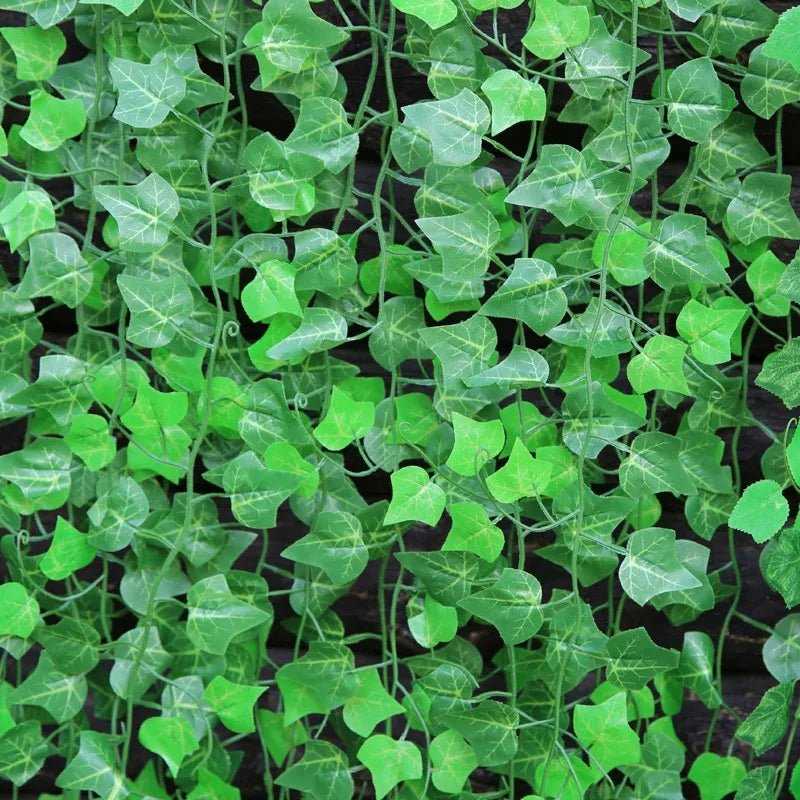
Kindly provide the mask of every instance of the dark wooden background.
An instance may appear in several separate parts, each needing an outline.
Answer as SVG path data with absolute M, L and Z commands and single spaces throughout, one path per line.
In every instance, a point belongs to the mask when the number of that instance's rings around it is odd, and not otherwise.
M 746 715 L 774 682 L 762 665 L 761 649 L 766 636 L 734 619 L 725 641 L 723 660 L 725 701 L 741 715 Z M 788 612 L 781 597 L 768 590 L 757 564 L 761 548 L 746 534 L 737 534 L 737 550 L 744 586 L 740 608 L 751 617 L 772 626 Z M 680 648 L 684 630 L 705 630 L 716 642 L 728 604 L 723 603 L 686 627 L 673 627 L 662 613 L 627 603 L 622 627 L 644 625 L 659 644 Z M 379 630 L 376 593 L 377 565 L 374 561 L 335 607 L 348 632 Z M 751 384 L 774 341 L 769 337 L 756 337 L 752 353 L 749 404 L 752 412 L 777 433 L 782 431 L 791 415 L 779 400 Z M 248 89 L 247 101 L 250 124 L 284 138 L 292 129 L 292 117 L 273 96 Z M 687 764 L 703 749 L 710 712 L 690 693 L 675 725 L 688 747 Z M 792 205 L 800 212 L 800 149 L 796 144 L 800 115 L 797 107 L 787 107 L 784 117 L 784 169 L 793 176 Z M 567 573 L 536 555 L 536 549 L 549 541 L 546 535 L 528 538 L 527 568 L 543 583 L 546 598 L 552 588 L 569 586 Z M 236 746 L 247 751 L 236 781 L 246 797 L 263 797 L 261 777 L 264 767 L 259 748 L 253 738 Z M 413 71 L 406 61 L 396 59 L 393 76 L 400 106 L 431 97 L 424 76 Z M 759 457 L 769 442 L 755 427 L 742 434 L 740 450 L 744 486 L 760 478 Z M 368 132 L 362 138 L 356 170 L 356 185 L 369 190 L 378 171 L 379 141 Z M 269 557 L 280 563 L 280 551 L 303 533 L 288 511 L 280 515 L 278 528 L 270 532 Z M 44 315 L 45 340 L 62 344 L 75 329 L 74 315 L 67 309 L 59 309 Z M 364 93 L 366 69 L 364 59 L 341 67 L 348 86 L 346 106 L 353 111 Z M 664 513 L 659 525 L 674 528 L 680 537 L 696 538 L 685 522 L 681 501 L 662 494 Z M 661 171 L 662 190 L 684 170 L 689 147 L 677 137 L 671 137 L 671 158 Z M 419 525 L 407 533 L 407 549 L 431 549 L 443 541 L 447 523 L 432 529 Z M 524 33 L 528 12 L 526 6 L 501 13 L 501 31 L 506 33 L 512 50 Z M 489 660 L 501 644 L 494 630 L 473 623 L 463 632 Z M 548 125 L 546 140 L 580 147 L 584 127 L 552 121 Z M 361 366 L 365 374 L 383 374 L 370 358 L 363 339 L 360 347 L 337 350 L 337 355 Z M 388 497 L 388 477 L 380 473 L 359 482 L 359 489 L 369 502 Z M 292 636 L 276 623 L 269 652 L 278 663 L 291 657 Z M 724 753 L 735 732 L 735 720 L 723 710 L 712 742 L 716 752 Z M 508 149 L 523 154 L 530 136 L 530 125 L 518 124 L 499 138 Z M 721 528 L 711 541 L 710 571 L 729 561 L 727 537 Z M 15 422 L 0 433 L 0 453 L 20 448 L 24 426 Z M 407 220 L 416 218 L 411 187 L 395 184 L 396 201 Z M 53 791 L 54 758 L 25 791 Z M 774 152 L 775 121 L 757 121 L 756 134 L 769 152 Z M 401 611 L 398 633 L 402 656 L 420 652 L 405 626 L 405 616 Z M 775 241 L 773 250 L 788 263 L 797 246 L 797 242 Z M 261 544 L 257 541 L 236 565 L 246 569 L 254 564 Z M 16 258 L 1 244 L 0 259 L 11 275 L 16 275 Z M 334 5 L 328 0 L 313 7 L 317 14 L 338 21 Z M 634 199 L 633 206 L 645 213 L 650 211 L 649 190 L 643 189 Z M 363 35 L 355 35 L 340 54 L 345 55 L 366 46 Z M 675 47 L 666 47 L 667 67 L 678 65 L 684 58 Z M 585 593 L 588 601 L 600 603 L 604 598 L 604 582 Z M 493 165 L 506 175 L 515 173 L 513 161 L 499 157 Z M 783 748 L 778 746 L 755 763 L 779 763 Z M 367 662 L 381 657 L 366 644 L 358 652 L 358 661 Z M 291 614 L 284 597 L 276 598 L 276 620 Z M 65 60 L 75 60 L 84 54 L 73 37 Z M 554 104 L 559 108 L 568 96 L 568 87 L 558 83 Z M 21 16 L 0 11 L 0 25 L 19 24 Z M 385 108 L 379 73 L 372 106 Z M 25 115 L 7 108 L 4 123 L 23 122 Z M 772 0 L 766 4 L 779 12 L 796 4 L 787 0 Z M 252 60 L 245 58 L 247 86 L 257 76 Z M 737 741 L 732 752 L 746 759 L 750 749 Z M 245 324 L 241 333 L 252 341 L 259 333 Z M 654 53 L 653 40 L 643 36 L 639 46 Z M 273 707 L 276 692 L 267 692 L 261 703 Z M 205 62 L 204 66 L 212 75 L 219 75 L 216 65 Z M 45 344 L 34 350 L 34 360 L 46 352 Z M 323 225 L 330 219 L 321 214 L 313 223 Z M 269 579 L 273 588 L 283 588 L 279 580 Z M 800 743 L 793 750 L 795 760 L 800 753 Z M 747 47 L 739 57 L 746 64 Z M 0 798 L 5 791 L 0 781 Z

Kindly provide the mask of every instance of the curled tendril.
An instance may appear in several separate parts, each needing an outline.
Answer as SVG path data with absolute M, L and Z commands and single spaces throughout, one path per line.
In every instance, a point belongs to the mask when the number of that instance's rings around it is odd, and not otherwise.
M 294 395 L 292 403 L 295 407 L 299 409 L 306 409 L 308 406 L 308 396 L 304 393 L 299 391 Z
M 224 323 L 223 328 L 223 333 L 226 337 L 230 338 L 234 338 L 239 336 L 241 329 L 239 323 L 235 320 L 229 320 Z

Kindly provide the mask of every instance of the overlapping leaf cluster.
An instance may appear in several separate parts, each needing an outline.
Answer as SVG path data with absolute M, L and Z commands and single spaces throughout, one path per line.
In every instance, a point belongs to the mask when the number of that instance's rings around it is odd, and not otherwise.
M 748 402 L 753 380 L 792 409 L 800 404 L 800 345 L 791 317 L 800 301 L 800 259 L 785 258 L 800 232 L 782 152 L 784 108 L 800 104 L 800 8 L 778 15 L 760 0 L 352 0 L 312 6 L 305 0 L 97 0 L 2 0 L 11 23 L 0 29 L 0 99 L 2 103 L 0 214 L 6 270 L 0 286 L 0 416 L 8 433 L 0 460 L 0 551 L 0 777 L 19 790 L 60 798 L 237 800 L 255 750 L 263 755 L 257 796 L 341 800 L 352 798 L 681 798 L 687 777 L 704 799 L 800 797 L 800 770 L 792 773 L 793 695 L 800 672 L 800 613 L 765 626 L 764 664 L 776 682 L 745 720 L 726 702 L 721 647 L 742 599 L 738 543 L 764 542 L 761 571 L 790 608 L 800 603 L 800 531 L 788 523 L 800 478 L 800 437 L 770 428 Z M 712 711 L 704 752 L 689 754 L 674 729 L 687 690 Z M 738 447 L 744 431 L 766 435 L 762 480 L 743 486 Z M 646 606 L 683 632 L 682 649 L 664 647 L 625 610 Z M 429 96 L 401 107 L 396 78 L 417 71 Z M 739 744 L 719 752 L 714 732 L 720 713 L 736 719 Z M 257 112 L 262 97 L 292 121 L 286 136 Z M 718 642 L 694 624 L 713 608 L 723 609 Z M 709 569 L 711 541 L 727 538 L 730 559 Z M 752 345 L 774 342 L 760 372 L 750 370 Z M 75 324 L 68 337 L 45 332 L 54 317 Z M 765 766 L 752 758 L 784 742 L 784 753 Z M 342 611 L 355 596 L 361 614 Z M 689 153 L 684 173 L 669 171 Z

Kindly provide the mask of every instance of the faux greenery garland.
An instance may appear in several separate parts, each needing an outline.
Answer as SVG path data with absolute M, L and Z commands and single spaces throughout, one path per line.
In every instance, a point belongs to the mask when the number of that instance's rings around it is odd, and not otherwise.
M 783 108 L 800 104 L 800 7 L 778 15 L 759 0 L 539 0 L 523 9 L 519 0 L 353 0 L 310 6 L 306 0 L 268 0 L 261 9 L 238 0 L 3 0 L 18 22 L 0 29 L 1 164 L 0 223 L 8 251 L 0 291 L 0 417 L 21 440 L 0 457 L 0 546 L 6 571 L 0 591 L 0 775 L 18 792 L 52 774 L 48 797 L 236 799 L 243 751 L 264 753 L 262 798 L 352 798 L 679 798 L 694 783 L 703 799 L 800 797 L 800 774 L 789 760 L 798 720 L 791 712 L 800 666 L 800 613 L 767 626 L 743 615 L 738 542 L 766 542 L 760 567 L 790 608 L 800 602 L 800 530 L 786 525 L 800 475 L 800 436 L 770 429 L 748 405 L 751 346 L 773 349 L 754 381 L 793 408 L 800 404 L 800 337 L 793 337 L 793 313 L 800 302 L 800 261 L 780 258 L 800 232 L 782 159 Z M 745 720 L 724 701 L 722 646 L 733 618 L 748 620 L 766 637 L 763 662 L 776 681 Z M 672 726 L 688 689 L 712 711 L 704 753 L 688 757 Z M 739 458 L 742 432 L 753 427 L 768 436 L 762 480 L 743 486 Z M 627 624 L 645 604 L 685 631 L 681 651 L 658 645 L 659 632 Z M 252 104 L 266 91 L 293 119 L 287 137 L 254 128 Z M 375 627 L 345 627 L 336 605 L 353 587 L 376 602 Z M 732 714 L 751 759 L 711 749 L 718 716 Z M 399 108 L 398 69 L 422 75 L 432 97 Z M 717 641 L 692 624 L 715 606 L 725 610 Z M 686 502 L 678 532 L 661 524 L 663 498 Z M 708 571 L 711 537 L 729 538 L 730 563 Z M 52 314 L 74 318 L 76 332 L 65 339 L 43 332 Z M 556 124 L 584 133 L 580 149 L 550 133 Z M 565 588 L 542 587 L 536 576 L 562 569 Z M 684 174 L 669 180 L 676 149 L 689 155 Z M 756 120 L 774 132 L 774 152 L 754 133 Z M 503 133 L 514 125 L 528 144 L 518 153 Z M 775 767 L 752 758 L 784 743 Z M 471 633 L 494 630 L 491 647 L 476 648 Z M 278 522 L 291 532 L 288 547 L 274 547 Z M 407 215 L 400 195 L 411 192 L 417 218 Z M 516 42 L 508 19 L 526 21 Z M 363 81 L 348 89 L 343 71 Z

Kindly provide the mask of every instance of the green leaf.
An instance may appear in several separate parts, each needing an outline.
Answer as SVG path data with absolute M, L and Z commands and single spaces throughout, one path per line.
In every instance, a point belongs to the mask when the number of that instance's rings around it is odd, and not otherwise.
M 800 73 L 787 63 L 781 60 L 768 57 L 762 45 L 755 48 L 750 55 L 747 74 L 743 78 L 740 87 L 742 99 L 747 107 L 762 118 L 769 119 L 782 107 L 800 99 Z
M 144 747 L 163 758 L 173 776 L 176 776 L 182 763 L 185 758 L 199 748 L 199 744 L 188 722 L 181 717 L 150 717 L 139 726 L 138 739 Z
M 667 83 L 668 109 L 668 122 L 673 131 L 680 136 L 694 142 L 702 142 L 716 126 L 725 121 L 736 104 L 735 94 L 731 88 L 719 80 L 710 58 L 699 58 L 681 64 L 670 75 Z
M 703 364 L 717 364 L 727 362 L 731 357 L 731 341 L 740 324 L 747 314 L 747 309 L 714 307 L 708 307 L 691 298 L 678 314 L 676 325 L 679 335 L 689 344 L 693 357 Z
M 241 295 L 242 306 L 249 318 L 255 322 L 265 320 L 282 313 L 302 316 L 302 311 L 295 293 L 295 285 L 296 269 L 286 262 L 278 260 L 270 260 L 256 266 L 256 277 L 243 288 Z
M 382 800 L 392 789 L 403 781 L 414 780 L 422 777 L 423 772 L 421 755 L 416 745 L 408 741 L 397 741 L 383 734 L 376 734 L 367 739 L 357 752 L 357 757 L 370 771 L 375 791 L 376 800 Z
M 640 394 L 654 390 L 677 391 L 688 396 L 690 392 L 684 373 L 683 366 L 687 345 L 673 337 L 659 334 L 653 336 L 646 341 L 643 350 L 631 359 L 627 368 L 627 375 L 633 389 Z
M 94 278 L 92 266 L 83 258 L 74 239 L 64 234 L 52 232 L 38 234 L 30 238 L 28 243 L 30 256 L 22 281 L 17 285 L 16 294 L 20 299 L 48 296 L 73 308 L 83 301 L 91 290 Z
M 607 671 L 608 680 L 626 690 L 641 690 L 653 677 L 678 667 L 679 655 L 677 651 L 660 647 L 653 642 L 645 628 L 639 627 L 617 633 L 608 640 L 607 647 L 608 662 Z
M 800 220 L 790 203 L 791 176 L 759 172 L 755 172 L 747 175 L 744 179 L 737 195 L 729 204 L 725 216 L 725 221 L 729 229 L 735 232 L 736 238 L 744 244 L 749 245 L 763 237 L 775 237 L 791 239 L 800 239 Z
M 444 715 L 441 722 L 467 740 L 473 749 L 479 765 L 490 767 L 505 763 L 515 755 L 518 745 L 516 730 L 519 720 L 518 712 L 506 705 L 492 700 L 485 700 L 476 706 L 453 710 Z
M 709 708 L 718 708 L 722 702 L 714 677 L 714 645 L 707 633 L 692 631 L 685 634 L 679 663 L 675 675 L 687 688 L 696 693 L 702 702 Z
M 464 551 L 434 552 L 410 552 L 406 551 L 394 555 L 402 566 L 409 570 L 421 581 L 425 588 L 436 601 L 447 606 L 457 606 L 462 599 L 469 595 L 472 581 L 477 576 L 480 566 L 478 558 L 472 554 Z
M 30 720 L 21 722 L 0 737 L 0 776 L 11 782 L 18 787 L 26 783 L 40 771 L 48 754 L 47 744 L 41 734 L 41 724 L 37 721 Z
M 688 774 L 689 779 L 697 785 L 700 791 L 701 800 L 718 800 L 735 791 L 745 777 L 747 770 L 743 762 L 738 758 L 730 756 L 725 758 L 714 753 L 708 752 L 700 755 L 693 763 Z
M 142 624 L 121 634 L 113 649 L 114 661 L 109 678 L 109 684 L 116 695 L 125 700 L 138 700 L 155 681 L 157 676 L 163 672 L 172 660 L 172 656 L 163 649 L 157 627 L 147 629 Z M 141 661 L 139 669 L 134 667 L 137 661 Z
M 187 595 L 189 614 L 186 625 L 186 632 L 192 642 L 200 649 L 213 654 L 224 655 L 232 639 L 239 634 L 257 626 L 266 624 L 270 616 L 261 609 L 235 596 L 231 591 L 224 575 L 218 574 L 203 579 L 194 584 Z
M 97 646 L 100 642 L 100 636 L 91 625 L 72 618 L 64 618 L 55 624 L 37 628 L 35 638 L 43 646 L 53 662 L 58 665 L 59 670 L 70 675 L 79 675 L 88 673 L 97 665 L 99 658 Z
M 68 445 L 63 440 L 46 437 L 38 437 L 22 450 L 0 456 L 0 476 L 14 484 L 22 497 L 34 509 L 53 510 L 61 507 L 68 497 L 71 483 L 70 466 L 72 459 Z
M 419 336 L 425 326 L 423 303 L 417 297 L 392 297 L 384 303 L 378 314 L 377 323 L 372 329 L 369 339 L 369 350 L 374 360 L 385 369 L 392 370 L 408 359 L 416 357 L 420 350 Z
M 777 779 L 776 768 L 771 766 L 760 766 L 750 770 L 740 784 L 734 800 L 769 800 L 774 797 Z
M 370 736 L 376 725 L 395 715 L 403 713 L 404 709 L 386 690 L 382 683 L 377 669 L 367 669 L 357 672 L 358 684 L 358 690 L 345 702 L 343 710 L 343 719 L 348 728 L 360 736 L 365 738 Z
M 169 344 L 187 323 L 194 308 L 194 302 L 190 291 L 184 280 L 178 276 L 171 276 L 163 279 L 141 278 L 127 275 L 119 275 L 117 280 L 121 294 L 131 313 L 130 325 L 127 331 L 127 337 L 131 342 L 146 347 L 159 347 Z
M 496 71 L 482 83 L 481 89 L 491 103 L 492 115 L 492 123 L 491 132 L 493 136 L 522 121 L 538 121 L 544 119 L 546 108 L 545 92 L 541 85 L 527 80 L 512 70 L 502 69 Z M 530 36 L 530 30 L 522 42 L 527 45 L 526 39 Z M 541 6 L 537 6 L 537 19 L 539 18 Z
M 78 752 L 56 779 L 57 786 L 68 791 L 91 791 L 103 798 L 113 798 L 124 797 L 128 794 L 124 778 L 117 768 L 118 760 L 115 738 L 110 735 L 83 729 L 80 733 L 80 743 Z
M 335 174 L 341 172 L 354 158 L 358 149 L 358 137 L 348 122 L 344 107 L 338 101 L 325 97 L 311 97 L 301 101 L 299 113 L 295 127 L 286 141 L 287 148 L 291 151 L 305 155 L 321 161 L 327 170 Z
M 38 706 L 44 709 L 59 723 L 63 723 L 75 717 L 82 709 L 87 697 L 88 688 L 86 680 L 82 675 L 69 675 L 60 671 L 46 651 L 40 655 L 36 668 L 24 681 L 11 692 L 9 698 L 12 703 Z
M 415 641 L 422 647 L 431 649 L 441 642 L 451 641 L 456 635 L 458 628 L 458 615 L 455 608 L 439 603 L 430 594 L 426 594 L 421 602 L 418 597 L 412 598 L 406 609 L 408 627 Z
M 16 63 L 16 76 L 21 80 L 41 81 L 50 78 L 55 70 L 59 59 L 66 52 L 67 41 L 61 30 L 55 27 L 43 29 L 37 26 L 0 27 L 0 33 L 14 52 Z
M 282 551 L 282 557 L 322 569 L 335 584 L 340 585 L 350 583 L 358 577 L 367 565 L 368 551 L 363 541 L 361 524 L 355 516 L 343 511 L 321 511 L 318 516 L 310 533 L 296 541 Z
M 510 276 L 481 307 L 480 314 L 511 319 L 520 320 L 538 334 L 544 334 L 560 322 L 567 310 L 567 299 L 563 290 L 559 285 L 556 270 L 548 263 L 539 259 L 520 259 L 515 260 Z
M 450 0 L 433 0 L 433 2 L 423 2 L 423 0 L 392 0 L 392 5 L 403 13 L 419 18 L 434 30 L 442 27 L 455 19 L 457 12 L 456 5 Z
M 44 575 L 51 580 L 62 580 L 93 561 L 97 551 L 88 544 L 86 534 L 80 532 L 62 517 L 58 517 L 50 546 L 40 562 L 40 567 Z
M 39 606 L 35 599 L 30 597 L 27 590 L 22 584 L 14 582 L 0 583 L 0 603 L 4 612 L 0 620 L 0 635 L 7 635 L 18 636 L 24 639 L 31 635 L 35 628 L 39 619 Z
M 770 33 L 763 47 L 763 51 L 766 56 L 787 62 L 798 72 L 800 72 L 800 54 L 797 49 L 797 38 L 800 34 L 800 10 L 795 7 L 787 9 L 781 13 L 776 25 Z
M 768 153 L 755 136 L 753 117 L 734 112 L 727 120 L 713 129 L 707 138 L 699 145 L 696 157 L 699 168 L 711 178 L 721 180 L 741 170 L 769 159 Z
M 28 118 L 19 133 L 22 139 L 38 150 L 47 152 L 57 150 L 66 141 L 80 134 L 86 125 L 86 114 L 81 101 L 73 99 L 60 99 L 38 89 L 31 92 L 30 110 Z
M 319 422 L 314 431 L 314 437 L 325 447 L 329 450 L 341 450 L 367 434 L 373 426 L 375 421 L 375 403 L 356 401 L 338 386 L 334 386 L 330 396 L 330 400 L 327 411 L 323 419 Z
M 499 454 L 505 442 L 505 433 L 502 423 L 498 419 L 487 422 L 475 421 L 454 411 L 453 415 L 454 445 L 446 463 L 452 470 L 463 476 L 473 476 L 482 468 L 483 464 Z
M 591 151 L 580 151 L 564 144 L 548 144 L 543 146 L 533 172 L 507 196 L 506 202 L 522 206 L 545 209 L 555 215 L 561 223 L 568 226 L 576 224 L 586 227 L 602 227 L 622 197 L 621 173 L 610 172 Z
M 685 590 L 698 587 L 702 584 L 682 564 L 677 555 L 674 531 L 662 528 L 648 528 L 634 532 L 628 540 L 626 547 L 627 554 L 619 569 L 619 578 L 625 592 L 640 606 L 661 594 L 668 592 Z
M 639 736 L 628 726 L 626 694 L 617 692 L 601 704 L 592 706 L 579 704 L 574 708 L 573 721 L 576 735 L 581 744 L 587 749 L 593 761 L 606 770 L 610 770 L 623 765 L 637 764 L 641 759 Z
M 492 585 L 461 600 L 459 606 L 486 621 L 497 629 L 506 645 L 512 646 L 532 638 L 544 622 L 541 604 L 542 596 L 542 588 L 537 579 L 522 570 L 507 568 L 502 571 L 500 578 Z
M 267 350 L 268 357 L 280 360 L 291 360 L 330 349 L 346 339 L 347 335 L 347 323 L 344 317 L 332 309 L 320 307 L 312 307 L 305 310 L 301 324 L 287 336 Z
M 312 740 L 305 745 L 305 751 L 302 758 L 276 778 L 275 783 L 279 786 L 304 792 L 314 798 L 327 798 L 331 800 L 351 800 L 354 788 L 347 759 L 344 753 L 334 745 L 324 741 Z
M 114 87 L 118 94 L 118 100 L 113 117 L 123 123 L 137 128 L 152 128 L 163 122 L 169 114 L 183 99 L 186 93 L 186 81 L 176 65 L 162 54 L 156 54 L 149 65 L 117 57 L 109 60 L 109 71 Z
M 619 472 L 620 485 L 628 496 L 638 498 L 666 491 L 670 491 L 676 494 L 690 495 L 695 494 L 696 490 L 693 482 L 685 470 L 679 456 L 680 441 L 675 437 L 656 431 L 639 434 L 631 443 L 628 457 L 620 463 Z
M 156 173 L 152 173 L 134 186 L 105 186 L 95 188 L 94 193 L 98 201 L 115 219 L 119 227 L 120 247 L 134 253 L 145 253 L 155 250 L 167 242 L 170 225 L 179 213 L 179 199 L 171 185 Z
M 556 0 L 538 0 L 533 23 L 522 39 L 522 44 L 537 57 L 550 60 L 558 58 L 569 48 L 582 44 L 589 36 L 590 24 L 589 13 L 586 7 L 579 5 L 562 4 Z
M 431 774 L 431 780 L 433 784 L 439 791 L 451 794 L 461 792 L 470 774 L 478 765 L 477 759 L 472 748 L 465 742 L 463 738 L 453 731 L 447 730 L 435 737 L 430 743 L 429 752 L 433 768 Z
M 266 691 L 266 687 L 256 686 L 245 686 L 230 681 L 220 675 L 216 675 L 205 688 L 205 697 L 211 707 L 217 714 L 220 720 L 227 728 L 235 733 L 250 733 L 255 731 L 254 707 L 261 695 Z
M 800 531 L 793 526 L 781 532 L 776 544 L 769 552 L 766 568 L 764 575 L 770 586 L 780 593 L 788 607 L 792 607 L 800 603 L 800 584 L 795 579 L 796 571 L 800 564 Z
M 476 554 L 488 562 L 494 562 L 502 551 L 505 540 L 503 533 L 490 519 L 485 509 L 480 505 L 471 501 L 451 503 L 447 509 L 452 521 L 452 525 L 445 541 L 442 546 L 442 551 L 466 551 Z
M 129 477 L 123 477 L 112 486 L 109 492 L 100 496 L 97 501 L 89 510 L 88 515 L 92 524 L 88 536 L 89 545 L 98 549 L 113 552 L 127 546 L 133 538 L 137 529 L 146 518 L 149 510 L 147 498 L 140 486 Z
M 800 614 L 790 614 L 779 621 L 774 627 L 772 635 L 768 638 L 763 647 L 762 655 L 765 665 L 772 676 L 781 683 L 789 683 L 800 678 Z
M 769 688 L 761 699 L 756 707 L 739 726 L 736 733 L 737 737 L 748 743 L 753 749 L 756 755 L 760 755 L 764 752 L 779 744 L 785 734 L 789 724 L 790 709 L 794 691 L 794 684 L 786 683 Z
M 757 543 L 762 543 L 773 537 L 784 525 L 789 515 L 789 505 L 782 493 L 780 484 L 768 479 L 755 482 L 747 487 L 731 513 L 729 524 L 732 528 L 749 533 Z
M 491 118 L 489 110 L 481 99 L 469 89 L 464 89 L 453 97 L 442 100 L 421 102 L 403 107 L 405 118 L 405 125 L 422 130 L 430 138 L 434 163 L 450 166 L 459 166 L 471 164 L 481 152 L 481 138 L 489 129 Z M 427 8 L 436 8 L 436 4 L 425 3 Z M 443 0 L 449 4 L 451 0 Z
M 730 283 L 729 277 L 709 246 L 705 218 L 689 214 L 678 213 L 670 215 L 656 224 L 654 231 L 654 239 L 649 242 L 643 256 L 643 264 L 648 273 L 659 286 L 666 288 L 690 284 L 712 285 Z
M 508 357 L 496 365 L 464 380 L 465 384 L 470 387 L 478 387 L 497 386 L 506 389 L 520 389 L 537 387 L 547 382 L 549 375 L 549 366 L 544 357 L 537 352 L 518 345 L 514 345 Z
M 487 477 L 486 483 L 492 496 L 500 503 L 513 503 L 524 497 L 534 497 L 546 486 L 550 478 L 552 470 L 552 465 L 539 459 L 534 458 L 523 443 L 521 439 L 517 438 L 512 448 L 511 453 L 505 465 Z
M 789 409 L 793 408 L 800 404 L 800 349 L 800 338 L 791 338 L 781 349 L 771 352 L 765 359 L 760 372 L 755 381 L 756 385 L 779 397 Z
M 8 203 L 0 209 L 0 223 L 3 227 L 4 235 L 8 241 L 11 252 L 15 252 L 21 244 L 34 234 L 55 227 L 55 212 L 48 194 L 39 188 L 32 188 L 21 191 Z
M 425 470 L 418 466 L 406 466 L 391 474 L 392 496 L 383 524 L 387 525 L 407 521 L 420 521 L 432 527 L 437 524 L 444 510 L 445 504 L 445 493 L 439 486 L 433 483 Z
M 93 414 L 80 414 L 73 417 L 65 439 L 74 455 L 78 456 L 91 471 L 95 472 L 106 466 L 114 457 L 116 453 L 116 444 L 110 433 L 107 419 Z

